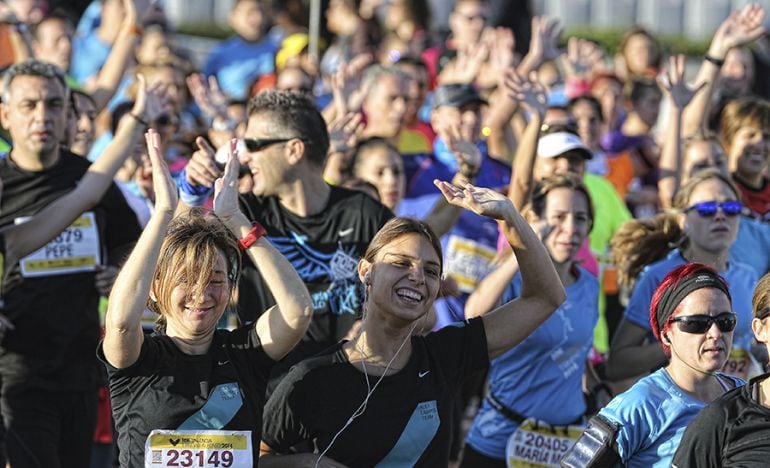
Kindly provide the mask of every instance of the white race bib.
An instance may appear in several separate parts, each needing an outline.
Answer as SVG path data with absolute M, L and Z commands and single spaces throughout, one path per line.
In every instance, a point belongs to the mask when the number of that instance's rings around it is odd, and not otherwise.
M 757 376 L 763 373 L 762 367 L 754 358 L 750 352 L 738 347 L 733 347 L 728 360 L 725 365 L 722 371 L 725 373 L 735 377 L 738 377 L 747 382 L 752 378 Z
M 457 283 L 460 291 L 466 293 L 472 293 L 481 279 L 485 277 L 489 271 L 491 263 L 496 255 L 495 249 L 469 239 L 452 235 L 449 239 L 445 256 L 445 270 Z
M 145 467 L 158 467 L 231 468 L 253 468 L 253 457 L 251 435 L 251 431 L 195 430 L 153 430 L 147 438 L 145 446 Z
M 67 228 L 45 246 L 20 260 L 21 273 L 25 278 L 68 274 L 73 273 L 95 271 L 96 266 L 101 264 L 101 254 L 99 232 L 93 212 L 85 212 Z M 25 222 L 30 218 L 16 218 L 15 225 Z
M 530 418 L 522 423 L 510 437 L 506 446 L 506 454 L 507 466 L 511 468 L 534 468 L 559 467 L 561 459 L 580 437 L 585 427 L 576 425 L 562 426 L 551 426 Z

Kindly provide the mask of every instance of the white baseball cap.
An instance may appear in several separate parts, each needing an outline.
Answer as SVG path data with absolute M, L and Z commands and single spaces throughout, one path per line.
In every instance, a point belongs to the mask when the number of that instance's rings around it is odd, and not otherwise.
M 591 159 L 593 156 L 592 152 L 585 146 L 577 135 L 569 132 L 555 132 L 541 137 L 538 142 L 537 153 L 538 157 L 551 158 L 557 157 L 569 151 L 578 151 L 583 155 L 585 159 Z

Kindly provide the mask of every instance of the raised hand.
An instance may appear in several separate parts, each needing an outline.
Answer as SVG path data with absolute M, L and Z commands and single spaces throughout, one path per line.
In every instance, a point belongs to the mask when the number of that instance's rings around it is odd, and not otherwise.
M 589 78 L 591 74 L 601 63 L 603 59 L 603 52 L 594 42 L 576 37 L 572 37 L 568 40 L 567 49 L 567 54 L 562 56 L 566 75 L 568 79 L 584 80 Z
M 490 74 L 497 79 L 498 85 L 502 85 L 502 83 L 505 71 L 514 66 L 515 57 L 514 56 L 515 38 L 511 29 L 504 27 L 499 27 L 492 30 L 493 32 L 491 39 L 490 45 L 488 66 Z
M 517 101 L 526 107 L 528 111 L 543 116 L 547 109 L 547 88 L 538 80 L 536 71 L 531 72 L 528 79 L 520 75 L 515 69 L 510 69 L 506 71 L 503 83 L 507 91 L 508 97 Z
M 140 73 L 137 77 L 138 83 L 138 89 L 135 102 L 131 112 L 146 122 L 150 123 L 154 121 L 160 116 L 170 111 L 171 104 L 167 92 L 167 86 L 157 81 L 148 87 L 145 76 Z
M 231 226 L 235 218 L 242 216 L 238 204 L 238 176 L 240 164 L 239 163 L 236 139 L 231 139 L 229 146 L 229 153 L 223 176 L 217 179 L 214 186 L 215 191 L 214 198 L 214 211 L 226 225 Z
M 685 68 L 685 56 L 680 54 L 679 56 L 669 58 L 669 67 L 657 80 L 662 90 L 670 99 L 673 105 L 680 111 L 684 109 L 698 92 L 705 87 L 707 83 L 703 82 L 696 88 L 688 87 L 684 80 Z
M 213 187 L 216 179 L 222 176 L 222 172 L 215 162 L 215 151 L 208 143 L 205 139 L 199 136 L 195 140 L 198 150 L 194 152 L 185 168 L 185 175 L 188 183 L 193 186 Z
M 446 199 L 449 203 L 466 209 L 482 216 L 504 221 L 515 209 L 511 201 L 504 195 L 494 190 L 487 188 L 476 187 L 471 184 L 467 184 L 463 187 L 457 187 L 445 181 L 434 180 L 434 184 L 439 188 Z
M 481 163 L 481 154 L 479 149 L 473 142 L 473 135 L 469 135 L 467 131 L 463 132 L 459 125 L 447 125 L 442 133 L 446 135 L 446 144 L 449 150 L 453 153 L 457 160 L 462 172 L 469 173 L 476 173 Z
M 766 31 L 763 25 L 766 12 L 759 3 L 752 3 L 747 5 L 739 11 L 732 12 L 728 18 L 724 20 L 714 35 L 708 52 L 710 56 L 719 59 L 723 59 L 729 50 L 734 47 L 743 45 L 753 41 L 764 35 Z
M 152 166 L 153 187 L 155 195 L 154 211 L 159 212 L 169 212 L 173 213 L 176 209 L 178 200 L 177 186 L 170 173 L 167 165 L 161 153 L 161 141 L 160 136 L 154 129 L 150 128 L 145 134 L 148 153 Z
M 471 51 L 458 51 L 456 58 L 444 67 L 438 78 L 439 84 L 457 84 L 455 83 L 469 84 L 474 82 L 479 74 L 481 68 L 487 59 L 489 54 L 489 48 L 488 44 L 481 42 L 478 47 Z
M 207 78 L 201 73 L 195 73 L 186 78 L 186 82 L 193 98 L 196 104 L 201 110 L 207 116 L 211 119 L 218 117 L 227 117 L 227 97 L 221 90 L 218 84 L 217 78 L 213 75 Z
M 330 153 L 348 153 L 357 143 L 364 128 L 363 118 L 361 114 L 356 112 L 348 112 L 338 116 L 329 124 L 329 129 Z
M 532 18 L 532 29 L 530 49 L 528 54 L 534 59 L 535 63 L 540 64 L 556 59 L 560 54 L 557 46 L 559 38 L 563 30 L 563 26 L 558 19 L 546 16 L 537 16 Z

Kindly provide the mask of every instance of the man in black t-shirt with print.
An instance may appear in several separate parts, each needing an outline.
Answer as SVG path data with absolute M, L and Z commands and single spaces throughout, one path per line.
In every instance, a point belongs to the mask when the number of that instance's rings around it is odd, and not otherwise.
M 241 208 L 250 219 L 260 222 L 266 229 L 269 240 L 287 257 L 303 279 L 312 296 L 314 304 L 314 317 L 305 339 L 274 369 L 272 385 L 293 364 L 330 346 L 344 337 L 360 315 L 361 291 L 355 267 L 373 236 L 392 215 L 388 209 L 362 192 L 348 190 L 327 184 L 322 175 L 329 144 L 329 135 L 322 117 L 310 99 L 288 92 L 264 91 L 249 102 L 245 144 L 248 151 L 242 157 L 250 168 L 254 183 L 252 193 L 241 196 Z M 239 288 L 239 318 L 244 323 L 251 323 L 266 309 L 275 303 L 256 269 L 246 262 Z M 213 155 L 200 150 L 193 157 L 185 172 L 185 181 L 180 185 L 182 200 L 189 203 L 202 202 L 204 195 L 195 200 L 185 194 L 186 187 L 212 186 L 220 171 L 214 163 Z
M 99 367 L 95 352 L 100 336 L 98 305 L 100 296 L 95 284 L 96 273 L 102 265 L 117 265 L 129 251 L 141 231 L 136 218 L 117 187 L 113 185 L 93 209 L 84 213 L 68 228 L 46 246 L 12 266 L 3 292 L 4 312 L 15 328 L 7 331 L 0 347 L 0 374 L 2 378 L 2 413 L 7 431 L 6 441 L 9 460 L 14 467 L 88 466 L 96 418 L 98 373 Z M 28 59 L 5 72 L 0 121 L 13 140 L 11 153 L 0 161 L 0 179 L 4 185 L 0 207 L 0 227 L 22 222 L 74 188 L 87 170 L 89 162 L 60 148 L 66 124 L 68 95 L 63 72 L 54 65 Z

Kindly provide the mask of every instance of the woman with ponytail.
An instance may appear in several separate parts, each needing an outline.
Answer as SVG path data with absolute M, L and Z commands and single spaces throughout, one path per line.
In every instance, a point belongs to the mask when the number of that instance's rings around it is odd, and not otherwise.
M 704 263 L 719 272 L 728 282 L 738 320 L 735 336 L 736 347 L 726 368 L 727 372 L 745 379 L 753 362 L 749 351 L 753 337 L 751 330 L 751 306 L 752 290 L 758 279 L 756 271 L 743 263 L 728 260 L 729 250 L 735 240 L 742 206 L 736 188 L 730 179 L 716 170 L 710 169 L 698 172 L 681 187 L 674 200 L 674 214 L 665 213 L 652 220 L 642 221 L 630 221 L 613 240 L 613 255 L 620 266 L 627 285 L 636 272 L 641 271 L 631 294 L 624 316 L 613 338 L 607 372 L 610 379 L 614 381 L 644 374 L 665 364 L 668 359 L 654 341 L 648 317 L 653 292 L 665 275 L 677 266 L 690 262 Z M 663 259 L 659 258 L 667 248 L 671 248 Z

